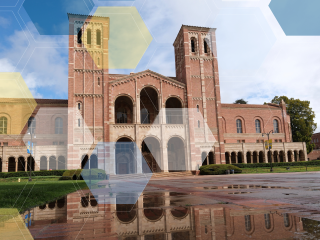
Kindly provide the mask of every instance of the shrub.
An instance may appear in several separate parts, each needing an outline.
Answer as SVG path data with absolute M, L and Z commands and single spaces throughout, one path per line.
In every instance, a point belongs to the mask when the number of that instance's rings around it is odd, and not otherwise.
M 242 171 L 240 168 L 230 164 L 210 164 L 212 165 L 208 165 L 202 166 L 199 168 L 201 176 L 202 175 L 218 175 L 225 174 L 226 172 L 226 170 L 234 170 L 235 173 L 241 173 Z
M 69 176 L 62 176 L 58 179 L 61 180 L 73 180 L 73 178 Z
M 79 180 L 81 179 L 81 175 L 82 169 L 75 169 L 71 170 L 66 170 L 63 174 L 62 176 L 65 177 L 69 177 L 71 181 L 72 179 L 74 180 Z M 62 180 L 70 180 L 66 178 L 67 179 L 59 179 Z
M 32 171 L 31 174 L 32 178 L 34 176 L 62 176 L 63 174 L 66 170 L 52 170 L 50 171 L 46 170 L 42 170 L 40 171 Z M 0 178 L 18 177 L 28 177 L 29 175 L 29 171 L 22 171 L 20 172 L 0 172 Z
M 291 162 L 280 162 L 272 163 L 273 168 L 274 167 L 283 166 L 320 166 L 320 161 L 318 160 L 312 160 L 314 161 L 309 161 Z M 266 167 L 270 167 L 270 163 L 249 163 L 247 164 L 243 163 L 240 163 L 236 164 L 232 164 L 240 168 L 253 168 Z

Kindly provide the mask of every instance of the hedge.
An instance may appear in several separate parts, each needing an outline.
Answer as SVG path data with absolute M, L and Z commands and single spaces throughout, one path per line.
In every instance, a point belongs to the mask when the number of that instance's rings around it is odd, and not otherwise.
M 65 171 L 60 179 L 61 180 L 82 180 L 81 175 L 82 169 L 75 169 L 71 170 L 67 170 Z
M 212 165 L 208 165 L 202 166 L 199 168 L 201 176 L 202 175 L 217 175 L 226 174 L 226 170 L 234 170 L 235 173 L 241 173 L 242 171 L 239 167 L 229 164 L 210 164 Z
M 33 171 L 31 172 L 31 176 L 62 176 L 63 174 L 66 170 L 53 170 L 49 171 L 47 170 L 44 170 L 40 171 Z M 18 177 L 28 177 L 29 175 L 29 171 L 21 171 L 19 172 L 0 172 L 0 178 Z
M 274 167 L 289 166 L 320 166 L 320 160 L 312 160 L 314 161 L 309 161 L 291 162 L 278 162 L 272 163 L 273 168 Z M 240 168 L 254 168 L 265 167 L 269 167 L 271 166 L 270 163 L 249 163 L 247 164 L 243 163 L 240 163 L 236 164 L 232 164 Z

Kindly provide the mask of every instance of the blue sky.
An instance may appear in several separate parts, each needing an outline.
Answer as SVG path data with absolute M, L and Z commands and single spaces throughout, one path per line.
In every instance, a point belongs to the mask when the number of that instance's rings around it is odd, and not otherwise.
M 300 9 L 299 22 L 295 23 L 292 14 L 297 14 L 297 7 L 287 6 L 288 0 L 280 0 L 282 7 L 274 6 L 274 1 L 270 4 L 270 0 L 243 1 L 205 0 L 183 0 L 164 0 L 110 1 L 88 0 L 45 0 L 0 0 L 0 29 L 2 37 L 0 41 L 0 71 L 5 72 L 15 71 L 20 72 L 35 97 L 50 98 L 67 98 L 67 84 L 68 36 L 64 33 L 68 29 L 66 12 L 83 13 L 91 12 L 92 15 L 98 6 L 135 6 L 140 14 L 153 38 L 151 43 L 135 69 L 125 69 L 111 70 L 115 73 L 126 73 L 142 71 L 147 68 L 168 76 L 175 76 L 174 54 L 172 44 L 182 24 L 216 28 L 222 102 L 230 103 L 239 98 L 243 98 L 254 104 L 261 104 L 269 101 L 276 95 L 285 95 L 311 101 L 311 105 L 318 116 L 317 120 L 320 128 L 320 106 L 318 98 L 320 87 L 320 39 L 317 24 L 312 24 L 318 19 L 312 15 L 315 11 L 308 6 L 298 5 Z M 291 35 L 297 31 L 297 26 L 302 29 L 302 33 L 313 36 L 286 36 L 286 31 Z M 45 10 L 44 2 L 55 3 Z M 313 16 L 308 21 L 304 18 L 308 13 Z M 269 8 L 269 4 L 276 13 L 276 17 Z M 278 23 L 277 18 L 283 22 L 283 27 Z M 279 11 L 284 11 L 283 15 L 279 15 Z M 320 6 L 315 5 L 316 10 Z M 51 18 L 56 15 L 56 19 Z

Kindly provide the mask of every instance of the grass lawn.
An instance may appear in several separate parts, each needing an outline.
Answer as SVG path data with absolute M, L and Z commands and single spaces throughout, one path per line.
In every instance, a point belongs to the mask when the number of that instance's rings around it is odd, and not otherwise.
M 17 208 L 19 212 L 23 212 L 28 209 L 46 203 L 64 196 L 69 193 L 74 192 L 81 189 L 87 188 L 85 181 L 75 181 L 71 180 L 67 181 L 58 181 L 53 177 L 38 177 L 40 178 L 32 177 L 33 181 L 29 182 L 25 179 L 21 182 L 14 181 L 11 178 L 11 182 L 0 181 L 0 208 Z M 42 178 L 46 180 L 40 179 Z
M 290 169 L 288 170 L 285 169 L 288 167 L 284 166 L 282 167 L 273 167 L 273 172 L 275 173 L 294 172 L 306 172 L 306 167 L 304 166 L 290 166 Z M 242 174 L 255 173 L 270 173 L 270 167 L 260 167 L 258 168 L 241 168 L 242 172 Z M 307 171 L 320 171 L 320 166 L 308 166 L 307 169 Z

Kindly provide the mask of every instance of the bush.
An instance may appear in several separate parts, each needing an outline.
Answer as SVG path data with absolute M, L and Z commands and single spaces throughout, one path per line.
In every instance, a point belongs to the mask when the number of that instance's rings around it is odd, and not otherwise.
M 72 170 L 66 170 L 63 174 L 62 176 L 65 177 L 69 177 L 71 181 L 72 180 L 79 180 L 81 179 L 81 175 L 82 169 L 76 169 Z M 70 180 L 66 178 L 67 179 L 59 179 L 62 180 Z
M 230 164 L 210 164 L 212 165 L 208 165 L 202 166 L 199 168 L 201 176 L 202 175 L 218 175 L 225 174 L 226 172 L 226 170 L 234 170 L 235 173 L 241 173 L 242 171 L 240 168 Z
M 274 167 L 287 166 L 320 166 L 320 161 L 318 160 L 312 160 L 314 161 L 309 161 L 291 162 L 280 162 L 272 163 L 273 168 Z M 249 163 L 247 164 L 243 163 L 240 163 L 236 164 L 232 164 L 240 168 L 253 168 L 266 167 L 270 167 L 270 163 Z
M 58 179 L 61 180 L 73 180 L 73 178 L 69 176 L 62 176 Z
M 32 171 L 31 174 L 32 178 L 34 176 L 62 176 L 66 170 L 52 170 L 50 171 L 46 170 L 43 170 L 39 171 Z M 0 178 L 18 177 L 28 177 L 29 175 L 29 171 L 25 172 L 26 171 L 22 171 L 20 172 L 0 172 Z

